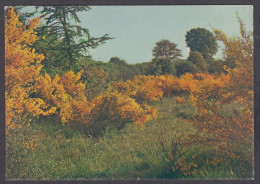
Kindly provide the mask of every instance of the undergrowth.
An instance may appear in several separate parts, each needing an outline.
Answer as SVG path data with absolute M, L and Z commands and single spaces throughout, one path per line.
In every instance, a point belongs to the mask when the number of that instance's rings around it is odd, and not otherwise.
M 147 122 L 144 127 L 132 124 L 128 124 L 124 128 L 119 130 L 107 127 L 99 138 L 94 137 L 81 131 L 64 126 L 54 117 L 46 118 L 31 122 L 30 126 L 22 126 L 21 128 L 10 131 L 7 136 L 6 147 L 6 161 L 7 179 L 134 179 L 138 178 L 149 179 L 203 179 L 225 178 L 229 179 L 240 178 L 252 178 L 252 162 L 235 158 L 229 158 L 229 162 L 223 162 L 225 156 L 219 154 L 214 150 L 214 145 L 207 147 L 199 145 L 186 145 L 181 140 L 187 140 L 189 135 L 193 134 L 195 130 L 192 126 L 186 119 L 192 118 L 195 114 L 194 109 L 187 103 L 176 104 L 174 98 L 164 98 L 160 101 L 154 102 L 150 105 L 157 107 L 159 112 L 158 119 Z

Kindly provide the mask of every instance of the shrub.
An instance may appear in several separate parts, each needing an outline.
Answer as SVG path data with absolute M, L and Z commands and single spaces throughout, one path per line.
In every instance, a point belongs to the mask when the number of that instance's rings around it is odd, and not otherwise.
M 132 122 L 136 124 L 141 125 L 146 122 L 157 117 L 157 110 L 145 104 L 138 104 L 135 100 L 130 97 L 126 95 L 113 90 L 105 92 L 105 94 L 97 97 L 91 102 L 91 106 L 90 117 L 87 121 L 94 127 L 92 128 L 98 131 L 103 129 L 107 126 L 111 126 L 116 128 L 120 128 L 124 126 L 127 122 Z

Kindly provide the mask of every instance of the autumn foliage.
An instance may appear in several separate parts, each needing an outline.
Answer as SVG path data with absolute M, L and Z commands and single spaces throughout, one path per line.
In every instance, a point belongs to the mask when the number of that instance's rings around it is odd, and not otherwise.
M 91 102 L 92 106 L 91 113 L 90 115 L 96 118 L 108 119 L 112 122 L 111 123 L 115 122 L 119 123 L 118 127 L 120 124 L 117 120 L 123 121 L 121 120 L 128 122 L 133 122 L 136 124 L 143 125 L 141 124 L 148 121 L 151 119 L 156 119 L 157 115 L 157 111 L 156 109 L 149 106 L 144 103 L 142 104 L 137 103 L 134 99 L 123 93 L 120 93 L 114 90 L 110 90 L 106 94 L 99 96 L 96 98 Z
M 83 119 L 88 115 L 90 110 L 89 103 L 84 93 L 85 86 L 79 82 L 80 76 L 81 78 L 81 73 L 75 74 L 71 71 L 70 71 L 61 76 L 57 75 L 53 79 L 47 74 L 40 77 L 40 81 L 37 87 L 38 89 L 38 93 L 41 98 L 45 100 L 48 105 L 58 110 L 55 113 L 59 115 L 62 123 L 66 123 L 70 121 L 79 121 Z
M 163 75 L 158 77 L 154 76 L 137 76 L 134 80 L 130 81 L 115 83 L 112 87 L 120 93 L 128 94 L 137 100 L 141 99 L 148 102 L 158 100 L 165 96 L 177 96 L 176 103 L 184 103 L 186 98 L 180 97 L 187 93 L 189 102 L 197 109 L 197 115 L 193 121 L 192 121 L 197 128 L 198 134 L 192 139 L 202 141 L 210 144 L 212 141 L 219 144 L 246 143 L 252 144 L 253 128 L 253 88 L 252 77 L 254 76 L 247 73 L 252 73 L 253 68 L 248 63 L 247 67 L 243 67 L 232 70 L 226 74 L 215 75 L 199 73 L 193 75 L 188 73 L 179 77 L 168 75 Z M 244 75 L 248 77 L 247 82 L 243 77 Z M 247 61 L 252 63 L 252 59 Z M 247 71 L 245 68 L 249 69 L 251 71 Z M 200 136 L 202 132 L 204 136 Z
M 218 40 L 223 42 L 225 46 L 223 52 L 227 63 L 228 62 L 234 62 L 236 67 L 232 69 L 225 66 L 225 69 L 228 73 L 226 77 L 223 74 L 221 78 L 214 86 L 216 87 L 208 87 L 209 83 L 205 84 L 204 90 L 197 94 L 196 95 L 196 103 L 198 111 L 198 115 L 195 120 L 195 124 L 200 132 L 204 132 L 208 136 L 202 136 L 205 142 L 209 143 L 213 142 L 228 146 L 226 147 L 235 146 L 241 144 L 247 145 L 248 149 L 252 149 L 253 147 L 254 124 L 253 111 L 253 44 L 252 33 L 246 31 L 243 23 L 239 18 L 241 37 L 233 37 L 229 38 L 222 32 L 218 30 L 214 30 Z M 207 98 L 211 98 L 213 100 L 204 100 Z M 231 115 L 226 113 L 231 111 Z
M 37 91 L 36 87 L 39 80 L 40 75 L 40 71 L 43 66 L 39 63 L 43 60 L 44 56 L 40 54 L 35 53 L 35 50 L 29 47 L 37 40 L 35 29 L 39 23 L 40 19 L 38 18 L 31 20 L 28 27 L 19 22 L 19 14 L 16 14 L 12 8 L 7 13 L 5 17 L 5 82 L 6 118 L 6 125 L 9 125 L 12 120 L 16 121 L 21 119 L 24 117 L 32 116 L 47 115 L 51 113 L 53 109 L 49 109 L 48 105 L 40 98 L 32 98 L 31 96 Z
M 161 82 L 160 78 L 153 76 L 136 76 L 133 80 L 129 80 L 125 82 L 120 81 L 122 82 L 114 83 L 112 86 L 112 88 L 121 93 L 123 93 L 127 94 L 138 101 L 139 102 L 150 101 L 154 101 L 158 100 L 163 97 L 162 84 L 162 80 Z
M 13 9 L 10 9 L 5 18 L 5 28 L 6 32 L 5 39 L 5 52 L 6 82 L 6 126 L 12 121 L 13 129 L 18 120 L 24 120 L 28 117 L 37 117 L 40 115 L 46 116 L 54 114 L 58 115 L 62 123 L 72 124 L 74 122 L 78 122 L 83 121 L 87 124 L 91 124 L 95 118 L 104 116 L 99 112 L 104 112 L 110 109 L 106 118 L 111 118 L 111 120 L 123 120 L 137 124 L 141 124 L 151 119 L 156 118 L 156 110 L 153 108 L 143 103 L 139 105 L 131 96 L 140 98 L 148 96 L 153 99 L 158 98 L 151 96 L 148 87 L 149 83 L 146 81 L 144 88 L 138 88 L 138 91 L 133 91 L 134 94 L 125 94 L 119 93 L 110 89 L 102 95 L 94 98 L 90 103 L 85 95 L 85 85 L 80 81 L 81 75 L 83 71 L 76 74 L 72 71 L 68 71 L 61 76 L 56 74 L 53 79 L 46 73 L 43 75 L 39 74 L 42 67 L 41 62 L 45 56 L 40 54 L 36 54 L 34 49 L 29 48 L 37 39 L 35 30 L 40 20 L 39 18 L 31 20 L 28 28 L 19 21 L 19 15 L 15 13 Z M 133 83 L 141 82 L 143 80 L 135 80 Z M 148 81 L 153 82 L 150 78 Z

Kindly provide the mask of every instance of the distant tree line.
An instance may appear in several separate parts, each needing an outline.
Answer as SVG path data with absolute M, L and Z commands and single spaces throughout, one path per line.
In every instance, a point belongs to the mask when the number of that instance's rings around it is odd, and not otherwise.
M 216 39 L 213 33 L 203 28 L 194 28 L 186 32 L 186 44 L 190 51 L 187 59 L 181 59 L 182 53 L 175 43 L 165 39 L 158 41 L 152 50 L 153 56 L 152 60 L 141 63 L 133 64 L 129 64 L 124 60 L 115 56 L 111 58 L 108 62 L 98 61 L 93 60 L 87 53 L 90 48 L 95 48 L 111 39 L 107 34 L 100 37 L 92 37 L 87 28 L 79 26 L 80 20 L 78 16 L 78 12 L 86 12 L 91 9 L 86 6 L 56 6 L 40 7 L 35 7 L 34 12 L 30 13 L 20 13 L 20 21 L 26 22 L 38 12 L 42 20 L 40 26 L 37 27 L 37 35 L 39 39 L 31 46 L 37 53 L 42 53 L 45 57 L 42 62 L 43 66 L 41 73 L 47 72 L 52 78 L 57 74 L 62 74 L 68 71 L 78 72 L 84 70 L 82 74 L 81 81 L 85 84 L 87 96 L 93 98 L 109 87 L 110 83 L 122 80 L 124 81 L 133 79 L 136 75 L 151 75 L 158 76 L 166 74 L 180 76 L 186 73 L 204 73 L 219 74 L 224 72 L 224 64 L 230 68 L 235 68 L 234 63 L 227 60 L 216 60 L 213 56 L 217 53 L 218 47 Z M 20 11 L 23 7 L 17 6 L 14 11 Z

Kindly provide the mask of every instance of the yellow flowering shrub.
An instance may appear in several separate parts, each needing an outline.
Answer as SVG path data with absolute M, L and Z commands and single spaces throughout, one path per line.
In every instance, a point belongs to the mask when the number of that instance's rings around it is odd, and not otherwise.
M 7 126 L 11 123 L 29 116 L 36 117 L 40 115 L 47 116 L 53 114 L 57 114 L 60 118 L 62 123 L 69 123 L 82 121 L 87 122 L 93 122 L 93 117 L 98 114 L 99 117 L 105 116 L 108 118 L 133 122 L 137 124 L 141 124 L 151 119 L 156 117 L 156 110 L 145 104 L 139 104 L 131 97 L 135 97 L 139 99 L 143 98 L 149 100 L 154 100 L 163 96 L 160 90 L 160 84 L 151 77 L 140 77 L 123 85 L 123 88 L 127 88 L 127 93 L 123 93 L 107 91 L 105 94 L 95 99 L 90 103 L 85 95 L 85 85 L 79 81 L 83 71 L 76 74 L 71 71 L 67 72 L 61 76 L 57 74 L 53 79 L 47 74 L 41 75 L 40 71 L 42 67 L 41 62 L 44 58 L 43 54 L 38 54 L 27 45 L 32 45 L 37 39 L 37 34 L 35 30 L 41 18 L 32 19 L 27 26 L 19 21 L 19 15 L 14 12 L 13 8 L 10 8 L 5 17 L 5 55 L 6 85 L 5 95 L 6 103 L 6 122 Z M 9 126 L 15 128 L 15 122 Z M 105 113 L 100 116 L 100 112 Z M 107 108 L 109 112 L 107 117 Z M 148 89 L 152 86 L 152 90 Z
M 96 97 L 91 103 L 91 113 L 90 111 L 91 120 L 89 121 L 97 122 L 105 120 L 109 120 L 111 125 L 114 124 L 114 126 L 119 127 L 125 123 L 123 122 L 133 122 L 133 123 L 141 125 L 151 119 L 155 119 L 157 116 L 157 110 L 145 104 L 139 104 L 133 99 L 127 95 L 125 94 L 120 93 L 114 90 L 109 90 L 103 95 Z
M 193 121 L 198 131 L 198 135 L 194 138 L 199 139 L 208 144 L 217 144 L 223 150 L 231 151 L 229 147 L 238 147 L 242 144 L 248 153 L 253 153 L 254 121 L 254 110 L 253 106 L 254 100 L 253 91 L 254 87 L 253 82 L 254 75 L 253 74 L 253 44 L 252 33 L 246 31 L 243 23 L 239 19 L 241 37 L 233 37 L 229 38 L 222 32 L 218 30 L 215 30 L 216 37 L 219 41 L 223 42 L 225 46 L 224 50 L 225 62 L 233 62 L 237 65 L 234 69 L 228 68 L 227 71 L 227 75 L 223 74 L 217 77 L 203 74 L 199 74 L 197 77 L 203 79 L 200 80 L 199 89 L 194 95 L 194 103 L 197 108 L 198 114 L 195 120 Z
M 162 98 L 163 97 L 162 84 L 161 80 L 157 77 L 153 76 L 136 76 L 131 82 L 135 87 L 136 93 L 134 96 L 134 98 L 138 101 L 142 102 L 143 101 L 156 101 Z
M 196 164 L 196 159 L 197 155 L 195 154 L 190 154 L 190 152 L 184 149 L 183 142 L 180 141 L 181 138 L 177 138 L 176 140 L 172 140 L 170 146 L 169 144 L 169 148 L 167 147 L 165 142 L 160 142 L 162 147 L 162 149 L 165 154 L 165 160 L 168 166 L 169 166 L 169 170 L 167 172 L 168 175 L 171 175 L 171 177 L 180 177 L 194 175 L 196 174 L 198 166 L 198 164 Z
M 38 85 L 38 92 L 42 99 L 43 99 L 51 106 L 56 109 L 57 109 L 56 113 L 60 116 L 62 123 L 66 123 L 70 121 L 82 121 L 89 114 L 90 110 L 89 102 L 84 94 L 85 85 L 78 81 L 80 80 L 81 72 L 75 74 L 71 70 L 62 75 L 61 77 L 57 74 L 52 81 L 48 73 L 40 77 L 40 81 Z
M 36 87 L 39 80 L 40 72 L 42 66 L 40 63 L 45 57 L 41 54 L 35 53 L 35 50 L 28 47 L 31 45 L 38 39 L 35 30 L 40 21 L 40 18 L 36 18 L 31 20 L 28 24 L 30 26 L 27 26 L 19 21 L 19 14 L 15 13 L 13 8 L 9 8 L 5 16 L 5 88 L 6 120 L 6 125 L 8 129 L 11 122 L 14 129 L 17 121 L 29 116 L 33 116 L 46 115 L 51 114 L 54 110 L 47 105 L 42 99 L 38 98 L 33 98 L 32 96 L 36 91 Z
M 128 95 L 133 98 L 137 100 L 139 102 L 151 101 L 155 101 L 160 99 L 163 97 L 162 84 L 161 80 L 157 77 L 153 76 L 136 76 L 133 80 L 129 80 L 125 82 L 119 82 L 112 84 L 112 88 L 120 93 Z

